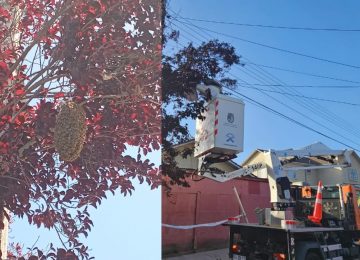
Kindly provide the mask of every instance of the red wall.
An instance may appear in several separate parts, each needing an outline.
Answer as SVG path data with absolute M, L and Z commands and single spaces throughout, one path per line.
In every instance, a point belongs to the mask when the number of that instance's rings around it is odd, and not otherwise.
M 257 207 L 261 208 L 270 207 L 270 197 L 268 184 L 266 181 L 250 179 L 236 179 L 223 183 L 216 182 L 209 179 L 205 179 L 196 182 L 189 180 L 191 188 L 173 186 L 170 197 L 163 191 L 162 198 L 162 223 L 174 225 L 189 225 L 215 222 L 226 219 L 240 214 L 240 208 L 232 188 L 236 187 L 250 222 L 258 222 L 254 210 Z M 178 253 L 191 251 L 195 249 L 201 249 L 222 248 L 227 246 L 228 238 L 228 228 L 221 226 L 215 227 L 204 227 L 187 230 L 181 230 L 162 227 L 162 249 L 164 254 Z

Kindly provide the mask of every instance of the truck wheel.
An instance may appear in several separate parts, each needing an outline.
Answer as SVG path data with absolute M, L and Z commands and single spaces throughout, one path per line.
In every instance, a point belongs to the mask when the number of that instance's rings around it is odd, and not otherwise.
M 320 255 L 315 252 L 308 252 L 306 255 L 305 260 L 320 260 L 323 258 L 319 256 Z

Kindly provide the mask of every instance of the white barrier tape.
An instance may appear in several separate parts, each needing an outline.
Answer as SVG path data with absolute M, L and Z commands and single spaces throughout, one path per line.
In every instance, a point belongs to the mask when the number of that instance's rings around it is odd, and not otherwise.
M 207 223 L 192 225 L 178 225 L 162 224 L 163 227 L 171 228 L 176 229 L 180 229 L 184 230 L 197 228 L 202 227 L 213 227 L 221 225 L 229 220 L 222 220 L 220 221 L 211 223 Z M 234 217 L 237 218 L 242 217 L 242 215 L 241 215 Z
M 222 220 L 224 221 L 220 221 L 212 223 L 207 223 L 194 225 L 180 226 L 173 225 L 167 224 L 162 224 L 163 227 L 178 229 L 184 229 L 182 230 L 189 229 L 190 229 L 202 227 L 211 227 L 218 226 L 226 222 L 228 220 Z

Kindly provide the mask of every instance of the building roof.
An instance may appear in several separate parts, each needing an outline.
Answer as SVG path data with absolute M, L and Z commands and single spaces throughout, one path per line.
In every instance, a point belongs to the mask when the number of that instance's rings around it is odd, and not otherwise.
M 192 139 L 186 142 L 173 145 L 174 150 L 175 149 L 184 148 L 188 146 L 193 147 L 195 144 L 195 139 Z
M 257 149 L 253 151 L 241 164 L 241 166 L 244 166 L 248 164 L 250 160 L 251 161 L 258 153 L 261 153 L 266 151 L 268 150 L 261 149 Z

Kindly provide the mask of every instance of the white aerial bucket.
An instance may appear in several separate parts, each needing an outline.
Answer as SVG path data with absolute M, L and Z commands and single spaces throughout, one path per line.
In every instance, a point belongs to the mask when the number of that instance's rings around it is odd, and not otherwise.
M 244 131 L 244 103 L 239 99 L 227 96 L 217 93 L 216 97 L 209 101 L 206 107 L 206 111 L 202 115 L 206 118 L 203 120 L 197 119 L 196 122 L 195 147 L 194 156 L 198 157 L 208 153 L 232 155 L 243 151 Z

